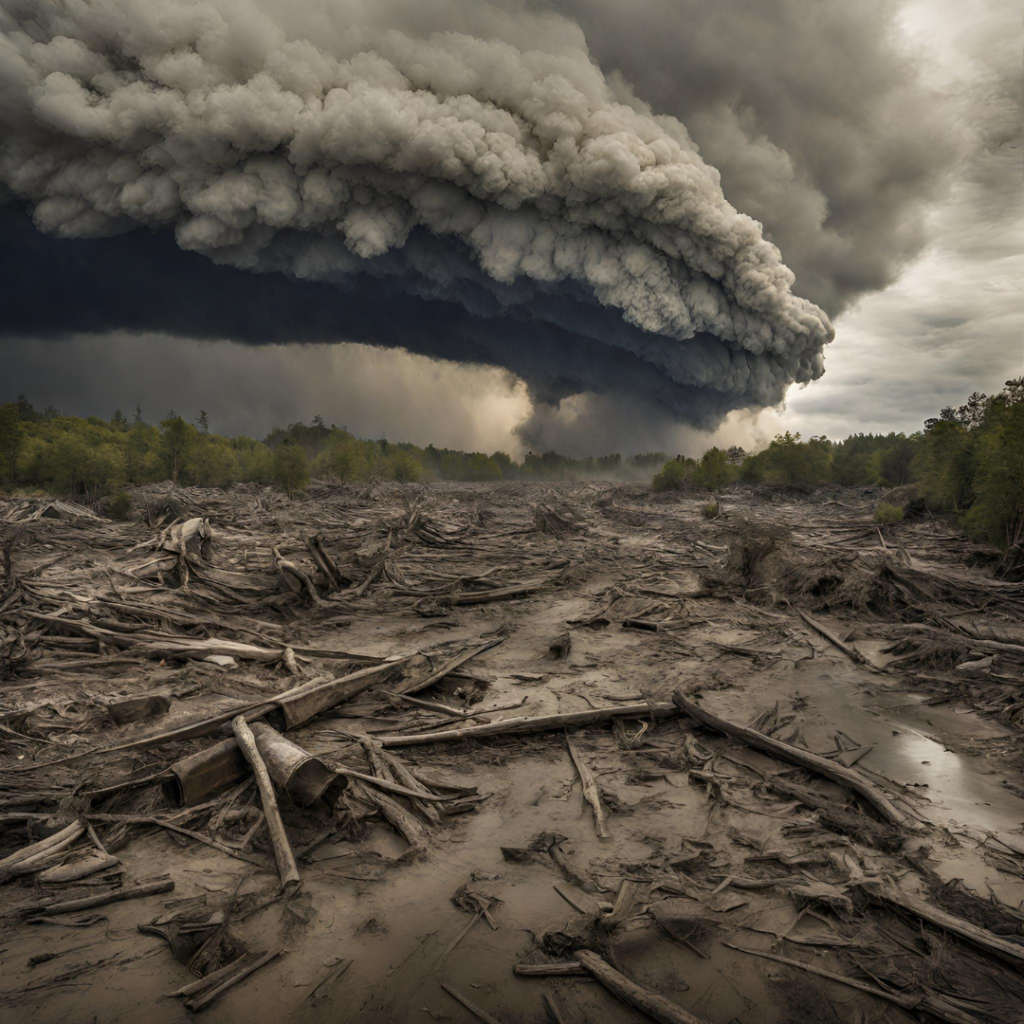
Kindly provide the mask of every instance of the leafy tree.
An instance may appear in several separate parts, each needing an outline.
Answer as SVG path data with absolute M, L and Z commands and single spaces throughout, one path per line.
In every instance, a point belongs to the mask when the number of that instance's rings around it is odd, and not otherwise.
M 192 468 L 192 459 L 196 444 L 196 430 L 173 412 L 160 425 L 163 454 L 172 483 L 177 486 L 181 474 Z
M 326 467 L 340 482 L 349 482 L 367 478 L 369 463 L 362 445 L 355 439 L 348 436 L 339 436 L 333 440 L 327 451 Z
M 203 434 L 209 434 L 209 419 L 205 410 L 201 409 L 195 423 L 199 430 Z
M 274 479 L 274 463 L 273 454 L 267 445 L 243 436 L 232 439 L 230 443 L 235 453 L 239 479 L 246 482 L 269 483 Z
M 696 464 L 694 460 L 686 458 L 667 462 L 659 473 L 654 476 L 652 483 L 653 489 L 657 492 L 684 489 L 691 480 L 696 469 Z
M 1024 401 L 1015 401 L 1009 388 L 991 402 L 974 452 L 975 472 L 972 479 L 973 503 L 964 520 L 968 532 L 975 538 L 1008 547 L 1021 544 L 1024 539 Z
M 18 458 L 24 447 L 24 437 L 18 407 L 12 403 L 0 404 L 0 483 L 13 483 L 16 477 Z
M 704 453 L 694 474 L 694 483 L 698 486 L 713 492 L 717 492 L 728 483 L 730 476 L 730 469 L 727 456 L 725 452 L 716 447 L 712 447 Z
M 387 477 L 401 483 L 414 482 L 422 476 L 422 466 L 410 453 L 397 447 L 392 447 L 386 458 L 385 464 Z
M 275 483 L 292 498 L 299 491 L 309 483 L 310 477 L 308 461 L 305 451 L 299 444 L 291 440 L 287 440 L 273 451 L 273 474 Z

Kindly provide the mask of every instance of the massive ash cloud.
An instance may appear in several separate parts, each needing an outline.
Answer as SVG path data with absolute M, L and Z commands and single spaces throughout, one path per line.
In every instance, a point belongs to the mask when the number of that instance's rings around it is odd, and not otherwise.
M 679 119 L 654 113 L 618 73 L 602 73 L 576 20 L 539 11 L 450 2 L 413 5 L 403 0 L 287 5 L 267 0 L 69 0 L 48 6 L 5 0 L 0 5 L 0 182 L 18 206 L 6 211 L 1 259 L 7 267 L 4 330 L 39 333 L 124 327 L 247 340 L 365 340 L 464 361 L 494 363 L 521 376 L 541 403 L 583 392 L 624 394 L 698 426 L 713 427 L 730 409 L 777 404 L 790 384 L 820 377 L 831 326 L 823 311 L 794 293 L 794 277 L 758 223 L 735 209 Z M 690 111 L 714 150 L 716 109 L 728 107 L 717 149 L 734 180 L 744 149 L 762 163 L 767 144 L 733 139 L 737 108 L 712 88 L 707 106 Z M 843 265 L 811 290 L 835 309 L 857 288 L 842 278 Z M 593 9 L 580 2 L 576 14 L 604 49 L 611 47 Z M 53 241 L 29 244 L 17 219 L 23 208 Z M 923 180 L 912 160 L 886 172 L 903 183 Z M 748 205 L 770 210 L 771 190 L 747 190 Z M 875 259 L 891 269 L 908 247 L 900 243 Z M 817 231 L 832 235 L 819 189 Z M 641 78 L 642 60 L 618 62 Z M 777 163 L 793 168 L 793 157 L 773 150 Z M 795 246 L 810 266 L 814 247 Z M 814 140 L 795 132 L 806 151 Z

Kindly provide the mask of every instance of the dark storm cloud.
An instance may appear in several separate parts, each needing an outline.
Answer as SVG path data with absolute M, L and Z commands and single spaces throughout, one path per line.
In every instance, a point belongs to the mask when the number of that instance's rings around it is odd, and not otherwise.
M 729 412 L 778 404 L 792 382 L 817 379 L 831 326 L 807 298 L 831 313 L 891 281 L 923 244 L 922 213 L 961 151 L 936 98 L 896 40 L 897 5 L 816 0 L 642 0 L 630 5 L 581 0 L 550 3 L 380 0 L 289 5 L 280 0 L 101 0 L 48 6 L 0 0 L 0 183 L 54 240 L 27 232 L 10 205 L 0 224 L 0 331 L 27 337 L 127 330 L 246 341 L 363 341 L 462 362 L 505 367 L 528 383 L 534 402 L 554 406 L 568 396 L 601 396 L 568 417 L 588 444 L 599 421 L 611 437 L 671 433 L 678 421 L 711 428 Z M 572 445 L 549 407 L 523 426 L 522 437 Z
M 959 152 L 955 137 L 941 121 L 940 97 L 920 83 L 915 62 L 898 48 L 894 22 L 900 6 L 884 0 L 850 3 L 813 0 L 637 0 L 625 5 L 597 0 L 558 0 L 557 8 L 578 20 L 594 56 L 608 72 L 617 68 L 640 96 L 657 110 L 681 119 L 706 160 L 720 171 L 723 189 L 733 205 L 761 222 L 796 274 L 795 290 L 836 315 L 861 294 L 887 286 L 925 243 L 924 216 L 928 203 L 940 191 Z
M 728 204 L 715 169 L 701 158 L 680 121 L 655 114 L 618 79 L 610 84 L 588 54 L 582 31 L 569 19 L 474 4 L 343 3 L 290 6 L 268 0 L 205 0 L 199 3 L 110 0 L 38 8 L 10 1 L 0 8 L 0 180 L 47 234 L 92 245 L 67 255 L 36 247 L 35 276 L 64 267 L 79 316 L 40 305 L 34 326 L 28 296 L 15 295 L 18 330 L 133 328 L 254 340 L 364 339 L 463 361 L 488 361 L 519 374 L 542 403 L 584 391 L 633 394 L 683 420 L 711 427 L 733 408 L 776 403 L 791 383 L 820 377 L 831 326 L 821 310 L 792 292 L 793 276 L 755 222 Z M 166 239 L 218 266 L 261 274 L 248 287 L 220 270 L 172 256 Z M 281 275 L 293 281 L 294 295 L 286 298 Z

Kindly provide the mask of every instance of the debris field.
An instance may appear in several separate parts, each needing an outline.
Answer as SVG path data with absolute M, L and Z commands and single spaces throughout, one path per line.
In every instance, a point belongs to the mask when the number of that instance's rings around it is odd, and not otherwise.
M 297 501 L 252 485 L 226 490 L 139 488 L 131 521 L 117 523 L 75 503 L 20 497 L 0 505 L 0 1005 L 17 1021 L 184 1022 L 212 1007 L 216 1021 L 697 1022 L 712 1024 L 945 1021 L 957 1024 L 1024 1022 L 1024 583 L 997 576 L 998 557 L 929 517 L 876 527 L 873 493 L 840 489 L 812 494 L 738 488 L 714 507 L 695 497 L 658 497 L 639 484 L 313 486 Z

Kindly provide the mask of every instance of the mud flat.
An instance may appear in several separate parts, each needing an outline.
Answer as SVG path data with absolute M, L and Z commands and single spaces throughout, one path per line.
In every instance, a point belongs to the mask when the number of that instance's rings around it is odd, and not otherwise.
M 993 557 L 929 518 L 876 528 L 871 493 L 730 492 L 709 520 L 701 498 L 655 498 L 640 485 L 444 485 L 314 488 L 296 502 L 269 491 L 139 490 L 134 520 L 116 524 L 71 503 L 22 500 L 0 503 L 0 1007 L 20 1021 L 182 1022 L 204 1012 L 217 1021 L 702 1021 L 708 1024 L 885 1021 L 1018 1022 L 1024 1005 L 1024 584 L 993 578 Z

